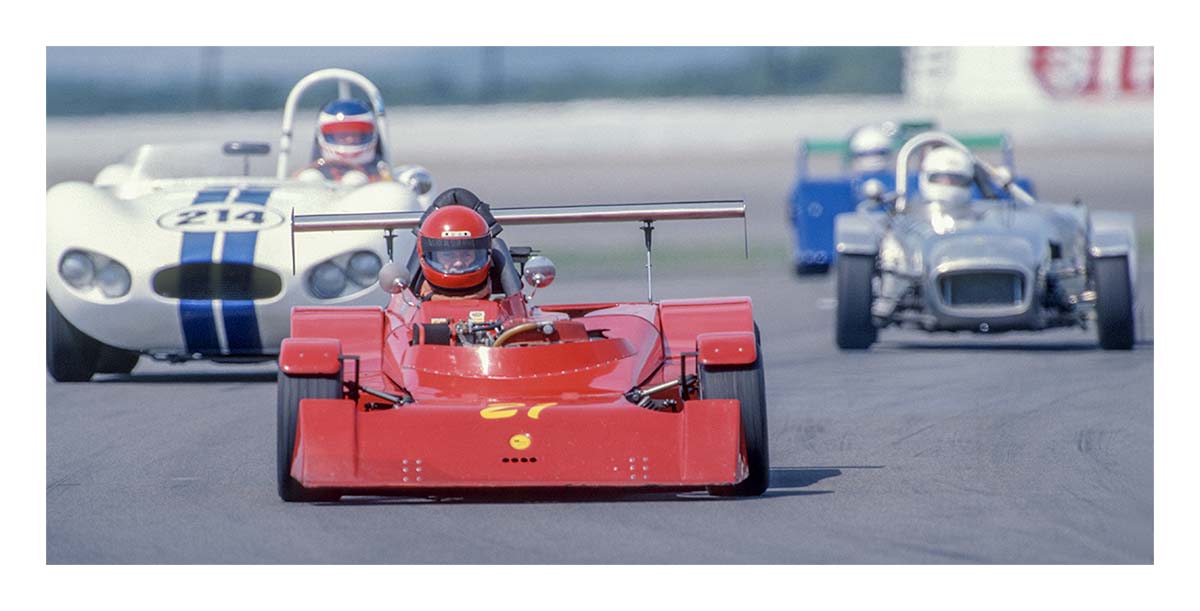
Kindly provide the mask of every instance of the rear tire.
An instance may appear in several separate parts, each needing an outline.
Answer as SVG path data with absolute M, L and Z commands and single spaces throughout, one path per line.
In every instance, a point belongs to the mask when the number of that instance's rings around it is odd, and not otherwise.
M 279 496 L 286 502 L 304 502 L 338 500 L 339 493 L 305 488 L 290 475 L 295 444 L 299 406 L 302 399 L 339 399 L 343 397 L 341 374 L 309 376 L 292 376 L 280 371 L 277 378 L 277 480 Z
M 737 399 L 739 403 L 742 437 L 749 473 L 745 479 L 734 485 L 708 487 L 709 494 L 716 496 L 733 496 L 737 497 L 758 496 L 765 492 L 769 484 L 769 461 L 765 386 L 761 345 L 756 342 L 757 359 L 751 364 L 736 366 L 699 366 L 700 399 Z
M 875 268 L 875 256 L 841 254 L 838 258 L 837 269 L 837 302 L 835 332 L 835 340 L 838 347 L 844 350 L 856 350 L 867 349 L 876 341 L 878 331 L 873 322 L 871 314 L 871 306 L 873 301 L 872 284 Z
M 1096 303 L 1097 323 L 1100 346 L 1106 350 L 1132 350 L 1135 339 L 1132 284 L 1131 284 L 1127 256 L 1092 259 L 1092 269 L 1095 275 L 1094 286 L 1096 293 Z
M 96 372 L 102 346 L 100 342 L 86 335 L 67 320 L 56 307 L 47 294 L 46 301 L 47 350 L 46 355 L 48 372 L 58 382 L 80 382 L 89 381 Z

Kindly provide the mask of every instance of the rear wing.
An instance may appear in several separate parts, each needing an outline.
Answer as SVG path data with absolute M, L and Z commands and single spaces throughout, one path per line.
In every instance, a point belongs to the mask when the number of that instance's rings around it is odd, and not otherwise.
M 575 205 L 557 205 L 490 208 L 491 214 L 500 226 L 613 222 L 638 222 L 645 235 L 648 284 L 650 280 L 653 223 L 658 221 L 723 219 L 742 218 L 745 255 L 748 259 L 748 235 L 746 225 L 746 206 L 743 200 L 705 200 L 700 201 Z M 295 271 L 295 233 L 369 230 L 382 231 L 388 243 L 389 260 L 392 253 L 392 240 L 398 230 L 417 228 L 424 215 L 424 211 L 399 212 L 311 214 L 297 215 L 293 211 L 291 220 L 293 275 Z
M 665 220 L 694 220 L 736 218 L 745 219 L 745 203 L 741 200 L 707 200 L 703 201 L 577 205 L 559 205 L 491 208 L 492 216 L 502 225 L 525 225 L 632 221 L 648 223 Z M 407 212 L 349 213 L 292 215 L 292 233 L 361 230 L 397 231 L 416 227 L 424 214 L 423 210 Z

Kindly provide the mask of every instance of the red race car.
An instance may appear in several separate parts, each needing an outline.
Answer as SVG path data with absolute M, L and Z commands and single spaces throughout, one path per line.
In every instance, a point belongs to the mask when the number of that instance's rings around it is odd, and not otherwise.
M 294 307 L 289 338 L 283 341 L 279 357 L 277 431 L 277 488 L 284 501 L 335 500 L 343 495 L 461 495 L 472 490 L 594 488 L 661 490 L 706 490 L 713 495 L 754 496 L 766 491 L 769 471 L 763 361 L 749 297 L 733 297 L 620 303 L 602 302 L 534 306 L 523 289 L 537 290 L 554 280 L 554 265 L 528 248 L 509 248 L 497 235 L 503 225 L 621 221 L 640 222 L 646 238 L 648 280 L 652 224 L 659 220 L 745 218 L 745 203 L 737 201 L 491 208 L 465 189 L 453 189 L 439 196 L 426 211 L 293 216 L 294 233 L 347 230 L 382 230 L 389 243 L 397 230 L 412 229 L 420 238 L 407 266 L 389 262 L 379 274 L 382 289 L 394 294 L 388 307 Z M 436 281 L 445 287 L 464 251 L 437 250 L 447 245 L 484 247 L 487 291 L 446 296 L 430 290 Z M 484 220 L 486 236 L 472 235 L 430 218 L 461 205 Z

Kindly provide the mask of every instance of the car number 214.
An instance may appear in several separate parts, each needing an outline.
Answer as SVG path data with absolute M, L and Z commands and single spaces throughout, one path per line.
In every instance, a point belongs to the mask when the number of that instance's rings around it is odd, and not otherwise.
M 242 231 L 257 231 L 278 225 L 284 220 L 280 213 L 260 205 L 234 203 L 221 205 L 195 205 L 177 209 L 160 216 L 157 222 L 162 228 L 185 232 Z

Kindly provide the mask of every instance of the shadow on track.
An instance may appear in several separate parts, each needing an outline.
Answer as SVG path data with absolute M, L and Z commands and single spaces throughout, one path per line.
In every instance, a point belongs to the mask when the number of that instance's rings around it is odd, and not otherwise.
M 883 467 L 861 467 L 779 468 L 770 470 L 770 488 L 760 497 L 714 497 L 703 491 L 665 488 L 645 492 L 569 487 L 536 490 L 520 489 L 475 490 L 471 491 L 431 491 L 422 496 L 401 496 L 375 495 L 349 496 L 335 502 L 319 502 L 312 505 L 336 507 L 341 506 L 401 504 L 410 505 L 434 505 L 443 503 L 474 504 L 558 503 L 637 502 L 746 502 L 761 498 L 770 498 L 832 494 L 831 490 L 811 491 L 794 489 L 810 486 L 825 479 L 841 475 L 841 469 L 878 468 Z
M 1095 342 L 1027 343 L 985 343 L 965 342 L 937 343 L 891 342 L 880 342 L 877 348 L 919 351 L 972 351 L 995 352 L 1059 352 L 1100 351 L 1099 345 Z
M 102 384 L 162 384 L 197 383 L 275 383 L 277 378 L 275 370 L 265 372 L 236 372 L 188 373 L 134 373 L 126 375 L 112 374 L 99 374 L 89 383 Z

